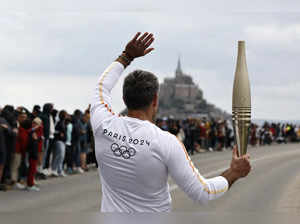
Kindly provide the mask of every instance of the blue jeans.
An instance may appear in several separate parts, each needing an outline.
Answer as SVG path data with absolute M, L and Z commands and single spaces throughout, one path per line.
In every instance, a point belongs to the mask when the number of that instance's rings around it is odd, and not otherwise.
M 46 165 L 45 167 L 46 163 L 46 159 L 49 146 L 49 139 L 44 139 L 43 146 L 43 165 L 42 163 L 43 168 L 46 168 Z
M 53 156 L 52 165 L 52 169 L 53 171 L 57 171 L 58 174 L 61 174 L 63 170 L 63 163 L 65 155 L 65 147 L 66 147 L 64 142 L 60 141 L 56 141 L 55 143 L 53 152 L 54 152 Z
M 80 158 L 81 148 L 80 141 L 79 141 L 77 142 L 76 142 L 72 144 L 73 150 L 73 162 L 74 162 L 76 167 L 80 167 L 81 163 L 80 165 Z

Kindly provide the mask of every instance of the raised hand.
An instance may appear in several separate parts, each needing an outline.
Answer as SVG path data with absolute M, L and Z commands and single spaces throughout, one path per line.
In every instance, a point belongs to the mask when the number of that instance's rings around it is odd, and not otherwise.
M 139 57 L 144 56 L 154 50 L 154 48 L 149 48 L 152 43 L 154 40 L 153 34 L 151 33 L 146 32 L 141 36 L 140 37 L 141 33 L 139 31 L 128 44 L 127 44 L 124 52 L 129 59 L 132 60 L 135 58 Z

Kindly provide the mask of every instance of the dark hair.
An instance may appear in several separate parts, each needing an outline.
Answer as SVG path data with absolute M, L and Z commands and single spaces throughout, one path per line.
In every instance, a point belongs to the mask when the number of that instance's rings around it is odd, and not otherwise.
M 27 118 L 27 119 L 23 121 L 20 125 L 25 129 L 27 130 L 31 128 L 32 126 L 32 121 L 31 120 Z
M 43 113 L 47 114 L 51 114 L 49 113 L 51 112 L 53 108 L 53 104 L 51 103 L 46 103 L 45 105 L 44 103 L 43 109 Z
M 17 115 L 14 109 L 14 107 L 10 105 L 6 105 L 3 109 L 0 115 L 4 118 L 5 118 L 8 123 L 13 127 L 17 127 Z
M 81 110 L 77 109 L 76 109 L 73 114 L 75 117 L 79 118 L 83 115 L 82 114 Z
M 57 114 L 58 114 L 58 110 L 54 109 L 51 109 L 53 110 L 49 113 L 54 117 L 52 118 L 56 118 Z
M 149 72 L 140 70 L 136 70 L 127 75 L 127 76 L 124 81 L 123 88 L 123 98 L 124 102 L 128 109 L 144 109 L 148 107 L 153 100 L 158 91 L 159 87 L 159 85 L 157 77 L 153 74 Z
M 65 120 L 67 115 L 67 112 L 65 110 L 61 110 L 59 113 L 59 119 L 61 120 Z
M 38 105 L 34 105 L 33 109 L 33 113 L 34 112 L 40 113 L 41 111 L 41 107 Z

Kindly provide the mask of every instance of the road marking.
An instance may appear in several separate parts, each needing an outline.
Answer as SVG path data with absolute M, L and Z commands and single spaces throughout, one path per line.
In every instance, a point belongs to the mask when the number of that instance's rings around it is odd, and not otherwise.
M 265 159 L 269 159 L 282 156 L 283 155 L 296 154 L 300 152 L 298 151 L 293 151 L 291 152 L 277 153 L 276 155 L 270 156 L 263 156 L 259 158 L 251 160 L 251 164 L 255 164 L 257 162 Z M 228 166 L 209 172 L 202 175 L 205 177 L 206 177 L 218 175 L 222 172 L 224 172 L 227 168 L 228 170 Z M 178 187 L 178 185 L 176 184 L 172 184 L 169 188 L 169 192 L 171 192 L 177 189 Z

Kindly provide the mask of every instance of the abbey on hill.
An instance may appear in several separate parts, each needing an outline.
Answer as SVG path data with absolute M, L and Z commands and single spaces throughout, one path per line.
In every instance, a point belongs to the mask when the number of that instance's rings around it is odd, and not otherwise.
M 180 58 L 179 57 L 177 67 L 175 73 L 175 77 L 171 78 L 165 78 L 163 83 L 160 84 L 159 103 L 159 111 L 158 116 L 162 117 L 166 116 L 167 117 L 171 115 L 176 118 L 183 119 L 189 117 L 205 117 L 224 118 L 228 118 L 229 114 L 222 110 L 209 103 L 205 100 L 203 96 L 203 92 L 194 82 L 191 76 L 186 74 L 182 71 Z

